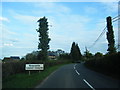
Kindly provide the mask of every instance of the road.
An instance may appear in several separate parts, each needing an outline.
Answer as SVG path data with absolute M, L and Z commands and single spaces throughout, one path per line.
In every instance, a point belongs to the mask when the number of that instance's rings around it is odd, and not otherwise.
M 119 88 L 119 81 L 112 78 L 99 73 L 93 71 L 85 67 L 83 63 L 79 63 L 81 64 L 71 64 L 65 65 L 60 68 L 53 73 L 47 78 L 39 85 L 35 88 L 89 88 L 95 90 L 97 88 Z

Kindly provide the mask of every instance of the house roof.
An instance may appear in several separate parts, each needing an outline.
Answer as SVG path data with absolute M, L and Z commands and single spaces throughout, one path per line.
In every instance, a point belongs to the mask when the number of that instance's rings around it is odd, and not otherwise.
M 12 56 L 9 58 L 14 59 L 20 59 L 20 57 L 18 56 Z

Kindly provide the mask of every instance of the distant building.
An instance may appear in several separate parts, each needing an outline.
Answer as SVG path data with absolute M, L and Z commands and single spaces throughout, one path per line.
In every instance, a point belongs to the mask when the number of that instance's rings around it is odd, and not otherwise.
M 51 59 L 52 61 L 52 59 L 56 60 L 59 55 L 60 57 L 60 55 L 65 53 L 63 50 L 59 49 L 56 51 L 48 51 L 48 55 L 49 59 Z
M 20 57 L 18 56 L 11 56 L 10 59 L 15 60 L 20 60 Z
M 55 60 L 57 55 L 56 52 L 50 51 L 48 53 L 48 57 L 50 60 L 54 59 Z
M 4 57 L 3 61 L 4 60 L 10 60 L 12 58 L 8 57 Z
M 3 61 L 5 62 L 14 61 L 19 61 L 20 59 L 20 57 L 18 56 L 11 56 L 9 57 L 4 57 Z

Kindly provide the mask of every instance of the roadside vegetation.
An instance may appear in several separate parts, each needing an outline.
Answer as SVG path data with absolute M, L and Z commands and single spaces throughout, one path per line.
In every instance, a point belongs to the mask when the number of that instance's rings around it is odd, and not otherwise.
M 120 52 L 116 53 L 107 55 L 109 54 L 107 54 L 101 57 L 95 58 L 96 57 L 89 59 L 89 60 L 85 62 L 85 66 L 86 66 L 91 69 L 96 71 L 110 76 L 117 79 L 119 78 L 119 69 L 120 59 L 119 61 L 120 56 Z
M 42 62 L 36 61 L 32 62 L 34 61 L 29 61 L 30 64 L 31 63 L 43 63 L 45 64 L 45 68 L 44 70 L 39 72 L 40 71 L 31 71 L 31 75 L 30 76 L 28 71 L 25 71 L 25 63 L 28 63 L 28 62 L 24 61 L 18 62 L 4 63 L 3 66 L 3 76 L 2 85 L 3 89 L 6 88 L 4 89 L 9 88 L 33 88 L 37 85 L 41 83 L 44 79 L 57 69 L 62 66 L 66 64 L 72 63 L 67 60 L 63 60 L 65 61 L 50 61 Z M 6 70 L 8 71 L 5 71 Z
M 80 62 L 84 61 L 85 62 L 85 66 L 93 70 L 109 75 L 113 77 L 118 78 L 119 74 L 118 73 L 119 65 L 120 61 L 118 60 L 120 57 L 120 52 L 117 52 L 115 47 L 114 44 L 115 44 L 113 32 L 111 24 L 111 20 L 109 16 L 107 19 L 109 23 L 107 27 L 108 29 L 107 35 L 108 43 L 108 53 L 104 55 L 102 53 L 98 52 L 93 55 L 89 50 L 88 51 L 86 46 L 86 50 L 83 55 L 82 55 L 78 44 L 75 42 L 72 43 L 70 53 L 67 53 L 59 49 L 60 50 L 54 51 L 48 51 L 49 49 L 49 43 L 51 39 L 49 38 L 48 31 L 48 25 L 47 18 L 45 17 L 38 19 L 39 25 L 39 29 L 38 27 L 37 31 L 39 34 L 39 38 L 38 51 L 34 51 L 31 53 L 29 53 L 25 56 L 19 61 L 8 61 L 8 62 L 3 60 L 2 65 L 2 82 L 3 88 L 33 88 L 38 84 L 41 82 L 54 71 L 63 65 L 80 61 Z M 38 71 L 31 71 L 31 75 L 28 74 L 28 71 L 25 70 L 25 65 L 28 64 L 44 64 L 44 70 L 39 73 Z
M 119 76 L 119 67 L 120 59 L 119 61 L 120 56 L 120 52 L 117 52 L 116 49 L 115 44 L 114 33 L 112 23 L 112 19 L 110 16 L 106 18 L 107 24 L 107 31 L 106 36 L 107 34 L 108 47 L 107 52 L 108 50 L 107 54 L 103 55 L 99 53 L 97 54 L 96 55 L 96 56 L 89 58 L 88 59 L 85 64 L 86 66 L 96 71 L 101 72 L 107 75 L 109 75 L 115 78 L 118 78 Z M 88 53 L 89 53 L 86 49 L 86 56 L 87 54 Z M 96 57 L 97 56 L 99 57 Z

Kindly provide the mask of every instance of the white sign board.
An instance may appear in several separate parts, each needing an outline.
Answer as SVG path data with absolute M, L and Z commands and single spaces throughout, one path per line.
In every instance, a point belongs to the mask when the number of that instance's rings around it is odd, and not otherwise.
M 44 70 L 44 65 L 42 64 L 26 64 L 25 70 Z

